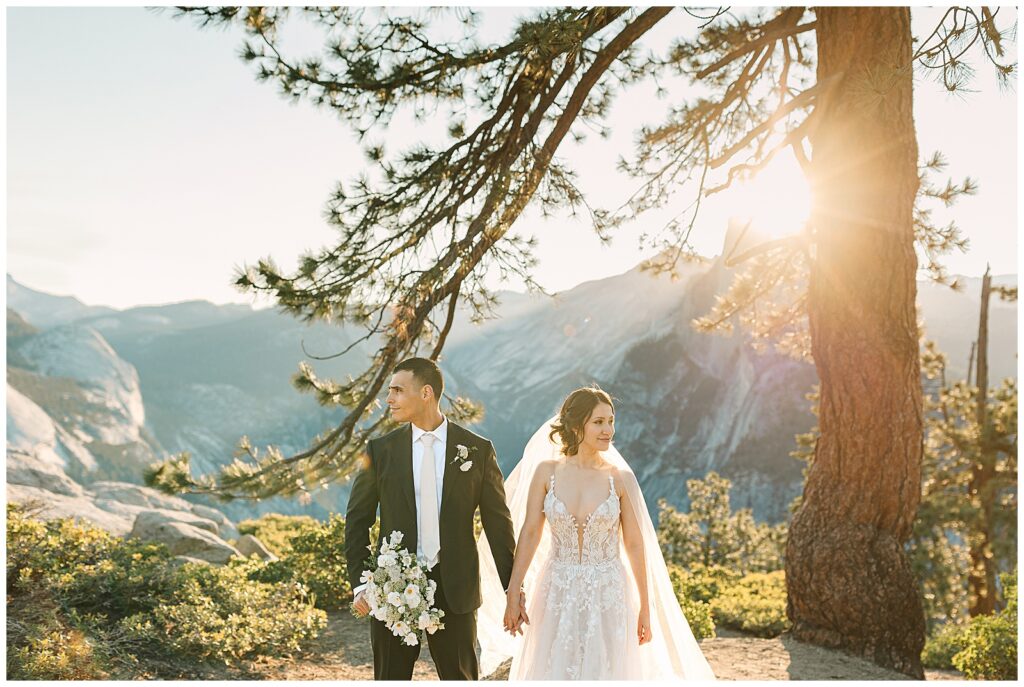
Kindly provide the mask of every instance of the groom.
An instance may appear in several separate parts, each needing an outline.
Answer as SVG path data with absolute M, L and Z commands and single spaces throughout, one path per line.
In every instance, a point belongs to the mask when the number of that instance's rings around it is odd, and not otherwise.
M 403 533 L 402 546 L 426 559 L 430 570 L 428 577 L 438 582 L 434 605 L 444 611 L 444 628 L 426 637 L 440 680 L 477 680 L 476 611 L 482 603 L 477 548 L 474 533 L 474 514 L 479 506 L 482 523 L 503 588 L 507 588 L 512 570 L 515 545 L 512 520 L 505 500 L 503 481 L 492 443 L 444 417 L 438 408 L 444 382 L 440 369 L 432 360 L 411 357 L 394 367 L 387 400 L 393 419 L 406 424 L 384 436 L 369 441 L 363 464 L 355 479 L 348 504 L 345 531 L 345 551 L 354 597 L 353 607 L 358 616 L 366 615 L 370 610 L 360 578 L 367 567 L 369 532 L 380 510 L 380 541 L 396 530 Z M 371 618 L 371 640 L 374 657 L 374 675 L 376 680 L 410 680 L 421 646 L 408 646 L 390 632 L 383 622 Z

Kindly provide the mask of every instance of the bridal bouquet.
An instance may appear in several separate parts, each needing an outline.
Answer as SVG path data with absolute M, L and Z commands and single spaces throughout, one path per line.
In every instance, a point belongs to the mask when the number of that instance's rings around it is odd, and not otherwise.
M 433 633 L 445 626 L 440 621 L 445 611 L 433 607 L 436 582 L 427 578 L 425 565 L 405 549 L 398 549 L 404 535 L 398 531 L 393 531 L 388 539 L 384 540 L 375 562 L 371 562 L 371 568 L 363 572 L 360 581 L 367 584 L 365 591 L 367 601 L 371 607 L 370 615 L 383 622 L 394 635 L 401 638 L 408 645 L 418 645 L 420 632 Z

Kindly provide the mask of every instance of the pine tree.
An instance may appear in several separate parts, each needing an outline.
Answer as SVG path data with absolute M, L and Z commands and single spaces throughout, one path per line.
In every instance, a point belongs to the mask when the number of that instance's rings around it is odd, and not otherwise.
M 781 568 L 786 529 L 785 522 L 773 526 L 765 523 L 756 523 L 749 507 L 733 511 L 730 505 L 731 482 L 712 471 L 702 479 L 687 480 L 688 511 L 684 513 L 678 511 L 663 500 L 659 501 L 658 537 L 666 561 L 688 568 L 695 565 L 708 566 L 724 566 L 741 573 L 774 571 Z
M 967 584 L 966 597 L 969 616 L 992 614 L 997 608 L 996 578 L 999 569 L 1009 570 L 1016 559 L 1017 467 L 1017 397 L 1016 380 L 1007 377 L 997 388 L 988 388 L 987 354 L 988 303 L 993 292 L 1005 300 L 1016 301 L 1016 288 L 993 287 L 987 269 L 982 281 L 977 350 L 975 385 L 963 380 L 950 384 L 945 377 L 945 357 L 931 341 L 926 343 L 923 368 L 928 378 L 940 380 L 940 388 L 927 405 L 928 440 L 922 510 L 919 516 L 923 526 L 931 528 L 931 542 L 942 541 L 944 530 L 953 529 L 965 541 Z
M 271 294 L 285 310 L 302 318 L 358 323 L 379 348 L 363 372 L 344 382 L 317 379 L 308 365 L 299 370 L 296 386 L 347 410 L 343 419 L 299 455 L 284 457 L 272 447 L 262 455 L 244 443 L 236 460 L 215 477 L 192 477 L 186 455 L 152 468 L 146 481 L 169 489 L 248 497 L 300 493 L 345 474 L 357 463 L 366 439 L 385 423 L 377 400 L 396 361 L 416 353 L 439 359 L 460 301 L 485 318 L 495 300 L 480 281 L 488 269 L 517 274 L 530 283 L 531 243 L 510 231 L 525 207 L 586 209 L 600 235 L 682 190 L 693 194 L 692 212 L 655 235 L 664 250 L 649 266 L 655 272 L 675 272 L 680 260 L 696 258 L 689 240 L 702 198 L 760 170 L 780 151 L 790 147 L 804 166 L 814 192 L 813 219 L 801 235 L 761 247 L 767 279 L 750 290 L 754 300 L 787 275 L 806 269 L 810 344 L 821 381 L 821 432 L 800 508 L 794 518 L 786 555 L 789 611 L 797 638 L 859 651 L 883 664 L 921 678 L 922 611 L 903 548 L 917 506 L 921 459 L 921 396 L 914 320 L 916 144 L 912 112 L 912 65 L 938 68 L 951 89 L 962 83 L 965 49 L 978 40 L 1004 77 L 1015 68 L 1000 63 L 1003 39 L 992 12 L 953 8 L 915 53 L 907 8 L 774 8 L 749 12 L 611 8 L 545 8 L 518 25 L 508 42 L 482 46 L 471 35 L 438 41 L 423 18 L 360 8 L 184 8 L 205 25 L 237 23 L 250 35 L 242 56 L 256 65 L 258 79 L 276 82 L 284 95 L 333 109 L 363 136 L 382 134 L 399 105 L 424 118 L 448 117 L 452 142 L 390 154 L 380 142 L 366 144 L 375 172 L 335 191 L 328 204 L 327 218 L 339 230 L 338 244 L 306 256 L 294 275 L 284 275 L 269 258 L 245 269 L 236 282 L 243 290 Z M 619 210 L 596 207 L 575 187 L 573 171 L 556 154 L 564 139 L 602 128 L 611 101 L 631 84 L 668 70 L 687 76 L 708 95 L 680 103 L 665 122 L 642 130 L 636 157 L 624 166 L 643 180 L 642 190 Z M 293 11 L 331 31 L 324 56 L 297 61 L 285 57 L 277 39 L 278 27 Z M 680 40 L 667 57 L 641 54 L 641 39 L 653 26 L 674 20 L 683 34 L 699 18 L 697 38 Z M 789 309 L 791 321 L 803 317 L 800 308 Z

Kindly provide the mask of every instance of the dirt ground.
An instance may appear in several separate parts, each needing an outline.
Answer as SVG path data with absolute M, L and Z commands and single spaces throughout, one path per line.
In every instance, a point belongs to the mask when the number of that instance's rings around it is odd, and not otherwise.
M 880 667 L 868 661 L 839 652 L 801 643 L 789 638 L 761 639 L 720 628 L 718 637 L 701 641 L 700 646 L 719 680 L 895 680 L 910 679 L 903 675 Z M 329 612 L 328 626 L 304 653 L 287 658 L 264 658 L 232 668 L 225 667 L 194 673 L 190 679 L 340 680 L 372 680 L 372 654 L 369 641 L 368 620 L 354 618 L 347 611 Z M 414 670 L 414 680 L 438 680 L 428 650 L 425 646 Z M 961 680 L 964 676 L 954 671 L 926 670 L 926 680 Z M 507 664 L 488 679 L 501 679 L 507 676 Z

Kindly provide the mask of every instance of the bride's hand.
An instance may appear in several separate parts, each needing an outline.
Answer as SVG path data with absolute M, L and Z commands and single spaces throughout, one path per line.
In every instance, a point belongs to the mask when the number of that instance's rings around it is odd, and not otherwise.
M 521 596 L 516 592 L 515 594 L 508 594 L 503 622 L 504 630 L 515 636 L 517 629 L 521 633 L 519 620 L 522 612 Z
M 637 629 L 638 639 L 640 645 L 648 643 L 652 640 L 653 636 L 651 631 L 650 614 L 649 609 L 645 608 L 642 608 L 639 613 Z

